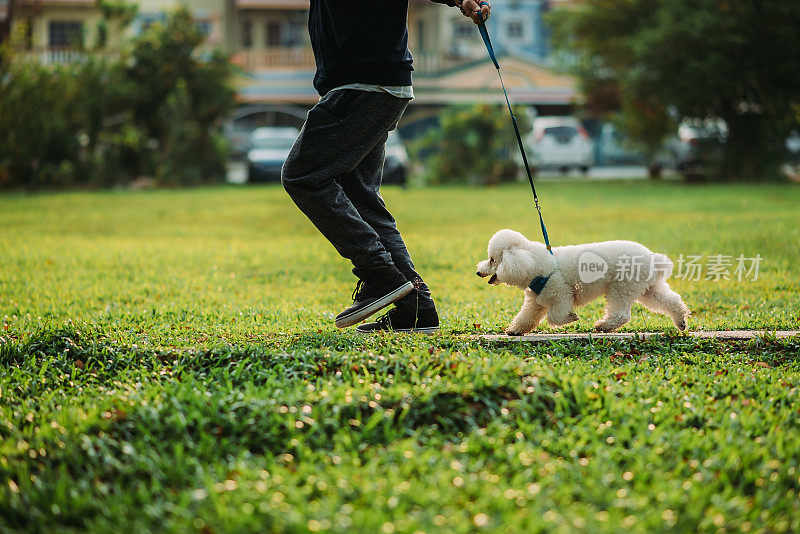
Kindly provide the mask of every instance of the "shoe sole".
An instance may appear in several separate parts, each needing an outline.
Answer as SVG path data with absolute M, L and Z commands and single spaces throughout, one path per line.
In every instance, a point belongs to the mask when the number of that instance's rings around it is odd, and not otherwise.
M 376 300 L 372 303 L 348 315 L 336 319 L 335 326 L 340 329 L 355 325 L 407 295 L 414 289 L 413 283 L 408 282 L 384 296 Z
M 402 329 L 380 330 L 373 330 L 367 331 L 356 328 L 356 332 L 361 334 L 365 334 L 373 335 L 371 334 L 393 333 L 412 334 L 416 334 L 431 335 L 439 331 L 439 326 L 435 327 L 426 327 L 410 329 Z

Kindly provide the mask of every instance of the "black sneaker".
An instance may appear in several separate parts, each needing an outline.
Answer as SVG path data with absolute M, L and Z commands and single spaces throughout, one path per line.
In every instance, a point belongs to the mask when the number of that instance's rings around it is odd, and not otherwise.
M 363 334 L 370 334 L 386 332 L 432 334 L 439 330 L 439 318 L 435 308 L 422 310 L 408 309 L 403 309 L 395 307 L 376 321 L 360 325 L 356 328 L 356 332 Z
M 414 288 L 413 284 L 404 277 L 395 266 L 387 266 L 365 271 L 357 271 L 360 279 L 353 294 L 353 305 L 339 314 L 336 318 L 335 323 L 336 327 L 343 328 L 355 325 L 410 293 Z

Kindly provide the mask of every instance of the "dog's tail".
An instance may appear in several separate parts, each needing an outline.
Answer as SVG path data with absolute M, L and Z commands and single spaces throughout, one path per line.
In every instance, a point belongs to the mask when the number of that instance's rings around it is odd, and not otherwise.
M 672 276 L 674 265 L 667 255 L 659 253 L 654 253 L 654 268 L 656 279 L 667 279 Z

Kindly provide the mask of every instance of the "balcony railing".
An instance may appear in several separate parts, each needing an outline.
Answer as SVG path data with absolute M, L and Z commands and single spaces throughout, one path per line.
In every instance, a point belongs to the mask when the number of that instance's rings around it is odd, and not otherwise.
M 232 55 L 231 61 L 247 70 L 276 70 L 280 69 L 297 70 L 315 70 L 315 63 L 312 49 L 308 47 L 272 47 L 274 48 L 242 50 Z
M 21 58 L 31 60 L 35 60 L 46 65 L 52 65 L 84 62 L 89 58 L 90 53 L 84 50 L 69 48 L 34 48 L 27 50 L 19 50 L 15 53 Z M 97 55 L 96 51 L 91 54 Z
M 241 50 L 231 56 L 231 62 L 249 71 L 270 70 L 302 70 L 309 71 L 315 69 L 315 62 L 312 49 L 308 47 L 277 47 L 262 49 Z M 28 50 L 18 50 L 18 57 L 31 60 L 35 60 L 46 65 L 53 65 L 85 62 L 90 56 L 95 57 L 101 56 L 112 57 L 109 52 L 88 51 L 71 48 L 35 48 Z M 432 74 L 462 65 L 470 60 L 462 58 L 445 57 L 434 53 L 414 53 L 414 70 L 419 74 Z
M 310 6 L 310 0 L 235 0 L 236 7 L 240 9 L 266 9 L 271 10 L 280 9 L 303 10 L 308 10 Z
M 419 74 L 434 74 L 464 65 L 471 62 L 473 58 L 464 57 L 446 56 L 437 53 L 413 52 L 415 72 Z
M 261 70 L 315 70 L 315 63 L 312 49 L 308 47 L 273 47 L 275 48 L 243 50 L 232 55 L 231 61 L 246 70 L 254 71 Z M 417 73 L 436 73 L 471 62 L 469 58 L 447 57 L 434 53 L 414 53 L 414 68 Z

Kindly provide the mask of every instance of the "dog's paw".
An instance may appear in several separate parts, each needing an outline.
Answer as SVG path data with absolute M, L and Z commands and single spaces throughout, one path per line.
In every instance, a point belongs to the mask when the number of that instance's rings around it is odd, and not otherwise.
M 684 332 L 687 330 L 688 326 L 686 321 L 682 321 L 679 323 L 675 324 L 676 327 L 679 331 Z
M 602 333 L 606 333 L 613 332 L 616 328 L 609 324 L 602 321 L 595 323 L 594 327 L 596 331 Z
M 558 316 L 552 317 L 548 315 L 547 320 L 551 326 L 556 327 L 563 326 L 574 322 L 578 320 L 578 316 L 573 312 L 569 312 L 569 313 L 563 316 L 563 318 Z
M 523 333 L 514 331 L 509 329 L 508 328 L 505 332 L 506 335 L 509 336 L 517 337 L 525 335 Z

